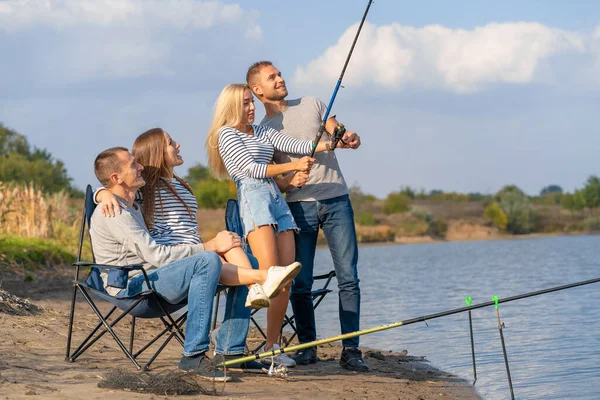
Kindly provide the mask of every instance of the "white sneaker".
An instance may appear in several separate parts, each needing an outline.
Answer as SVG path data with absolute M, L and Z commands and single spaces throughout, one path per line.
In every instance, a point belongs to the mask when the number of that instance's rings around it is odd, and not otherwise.
M 260 362 L 265 365 L 269 366 L 272 364 L 272 360 L 274 357 L 274 363 L 277 365 L 282 365 L 288 368 L 296 366 L 296 362 L 286 354 L 282 353 L 273 357 L 267 357 L 260 359 Z M 257 353 L 262 353 L 271 350 L 279 350 L 280 348 L 279 344 L 274 344 L 272 348 L 268 350 L 266 350 L 264 345 Z
M 246 307 L 254 309 L 258 309 L 262 308 L 269 307 L 270 303 L 269 297 L 266 295 L 262 285 L 258 284 L 253 284 L 249 289 L 249 290 L 245 304 Z
M 266 295 L 271 299 L 278 296 L 282 289 L 297 276 L 301 269 L 301 263 L 295 262 L 287 266 L 274 266 L 269 268 L 267 277 L 265 282 L 262 286 Z

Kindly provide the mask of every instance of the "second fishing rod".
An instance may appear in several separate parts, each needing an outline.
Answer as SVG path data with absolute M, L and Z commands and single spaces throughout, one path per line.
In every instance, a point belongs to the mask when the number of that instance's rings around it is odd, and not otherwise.
M 306 343 L 299 344 L 276 350 L 267 351 L 259 354 L 255 354 L 220 363 L 217 367 L 233 365 L 285 353 L 291 353 L 295 351 L 355 337 L 409 325 L 434 319 L 482 308 L 532 297 L 595 283 L 600 283 L 600 278 L 583 281 L 549 288 L 499 299 L 482 303 L 435 313 L 414 318 L 394 323 L 335 336 Z

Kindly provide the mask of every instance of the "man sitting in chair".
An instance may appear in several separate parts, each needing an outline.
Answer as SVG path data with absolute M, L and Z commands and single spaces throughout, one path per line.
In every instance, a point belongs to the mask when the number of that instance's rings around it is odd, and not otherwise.
M 115 265 L 143 264 L 152 287 L 163 299 L 172 304 L 177 304 L 187 299 L 188 315 L 185 332 L 184 353 L 178 365 L 179 370 L 198 373 L 202 377 L 223 381 L 231 379 L 219 370 L 215 371 L 205 355 L 209 347 L 209 334 L 214 294 L 221 275 L 229 275 L 229 286 L 259 283 L 266 287 L 285 286 L 291 279 L 285 268 L 267 272 L 255 270 L 249 271 L 243 276 L 252 276 L 252 282 L 239 281 L 232 284 L 232 276 L 237 276 L 237 267 L 231 264 L 223 264 L 217 253 L 206 250 L 203 244 L 168 246 L 157 244 L 150 236 L 140 209 L 134 202 L 136 191 L 146 183 L 141 175 L 142 167 L 125 147 L 116 147 L 104 151 L 97 156 L 94 165 L 94 171 L 99 181 L 118 198 L 122 211 L 113 218 L 105 218 L 98 207 L 91 217 L 90 235 L 96 262 L 100 264 Z M 235 286 L 230 289 L 238 292 L 231 311 L 226 314 L 221 331 L 228 336 L 223 347 L 224 360 L 235 358 L 244 352 L 250 313 L 245 306 L 246 286 Z M 114 282 L 103 276 L 106 292 L 117 297 L 131 296 L 147 289 L 143 274 L 131 274 L 121 282 Z M 244 369 L 262 369 L 261 364 L 252 361 L 239 366 Z

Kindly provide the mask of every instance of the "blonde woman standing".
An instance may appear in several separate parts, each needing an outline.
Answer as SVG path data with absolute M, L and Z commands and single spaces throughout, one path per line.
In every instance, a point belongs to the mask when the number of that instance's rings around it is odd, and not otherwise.
M 231 84 L 224 88 L 216 102 L 214 118 L 206 142 L 210 171 L 217 180 L 230 178 L 237 184 L 240 213 L 244 228 L 244 236 L 248 242 L 253 254 L 258 259 L 260 270 L 275 265 L 284 265 L 293 264 L 295 260 L 294 232 L 298 229 L 288 206 L 272 177 L 296 171 L 307 178 L 311 167 L 316 159 L 306 156 L 296 161 L 282 164 L 271 164 L 275 150 L 292 154 L 304 155 L 312 153 L 313 142 L 309 140 L 298 140 L 282 134 L 271 128 L 259 125 L 253 125 L 255 108 L 253 96 L 248 86 L 244 84 Z M 264 351 L 278 348 L 277 342 L 289 299 L 289 284 L 278 297 L 272 299 L 267 314 L 267 338 Z M 295 361 L 282 353 L 273 360 L 288 367 L 295 367 Z M 327 141 L 321 141 L 314 151 L 319 152 L 330 150 Z M 264 363 L 272 363 L 271 358 L 264 358 Z

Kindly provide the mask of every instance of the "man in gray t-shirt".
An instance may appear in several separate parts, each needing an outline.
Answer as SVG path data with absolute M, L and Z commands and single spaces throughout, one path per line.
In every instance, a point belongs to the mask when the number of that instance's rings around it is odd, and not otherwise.
M 300 230 L 295 236 L 296 258 L 303 266 L 299 275 L 295 278 L 290 299 L 293 308 L 300 343 L 306 343 L 316 340 L 316 326 L 311 293 L 313 281 L 314 259 L 319 228 L 323 229 L 333 260 L 339 291 L 339 315 L 342 334 L 358 331 L 360 318 L 360 292 L 357 268 L 358 251 L 352 206 L 349 199 L 348 190 L 334 151 L 328 151 L 315 154 L 316 161 L 308 175 L 298 172 L 276 180 L 282 192 L 287 192 L 286 200 Z M 251 65 L 246 76 L 247 82 L 254 94 L 265 106 L 266 116 L 261 123 L 295 138 L 314 140 L 326 112 L 326 106 L 314 96 L 286 101 L 288 92 L 280 71 L 266 60 Z M 340 360 L 340 366 L 353 371 L 368 371 L 359 348 L 359 338 L 343 339 L 343 349 Z M 292 356 L 298 365 L 317 362 L 316 347 L 300 350 Z M 356 133 L 347 131 L 343 137 L 344 147 L 356 149 L 360 146 L 360 138 Z M 329 140 L 329 135 L 339 123 L 333 115 L 326 122 L 326 131 L 321 140 Z M 276 153 L 273 160 L 278 163 L 288 162 L 297 159 L 292 155 Z

